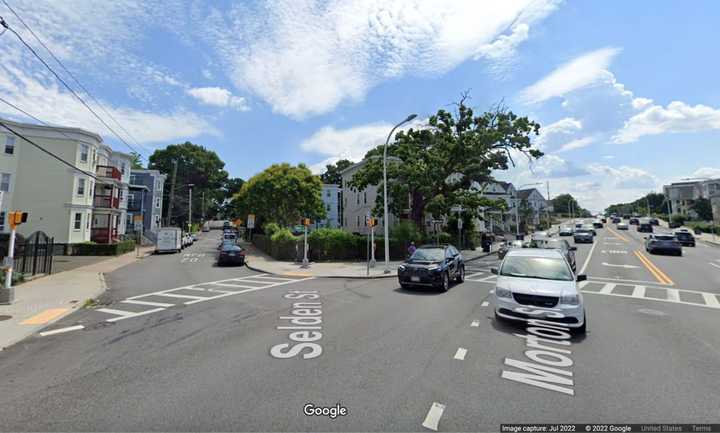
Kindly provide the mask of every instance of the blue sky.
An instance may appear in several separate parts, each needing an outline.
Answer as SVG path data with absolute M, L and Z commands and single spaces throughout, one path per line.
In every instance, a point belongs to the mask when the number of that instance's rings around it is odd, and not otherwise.
M 535 141 L 548 155 L 531 165 L 524 162 L 497 177 L 520 185 L 550 180 L 551 194 L 570 192 L 591 210 L 600 210 L 611 203 L 633 199 L 668 182 L 691 176 L 720 176 L 720 88 L 717 83 L 720 3 L 713 1 L 596 2 L 541 0 L 444 2 L 415 0 L 280 1 L 264 2 L 169 0 L 122 0 L 103 2 L 84 0 L 6 0 L 131 134 L 125 139 L 147 156 L 155 149 L 188 140 L 216 150 L 233 176 L 248 178 L 274 162 L 304 162 L 317 171 L 338 158 L 360 159 L 366 150 L 383 141 L 392 124 L 415 112 L 422 119 L 456 100 L 462 91 L 471 90 L 471 105 L 483 111 L 502 99 L 511 110 L 541 122 L 543 134 Z M 117 149 L 127 150 L 36 62 L 10 33 L 0 36 L 0 95 L 42 119 L 55 124 L 77 126 L 98 132 Z M 44 55 L 48 57 L 9 10 L 0 3 L 0 15 Z M 0 115 L 20 119 L 10 108 L 0 104 Z

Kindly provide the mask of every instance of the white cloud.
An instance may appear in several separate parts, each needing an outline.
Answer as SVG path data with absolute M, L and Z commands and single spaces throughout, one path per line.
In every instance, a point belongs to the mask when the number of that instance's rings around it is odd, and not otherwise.
M 376 123 L 367 125 L 358 126 L 342 130 L 339 130 L 331 126 L 324 127 L 305 140 L 301 144 L 301 148 L 306 151 L 333 156 L 327 160 L 334 159 L 348 159 L 352 161 L 359 161 L 365 156 L 366 152 L 380 144 L 384 143 L 386 137 L 393 125 L 382 123 Z
M 209 80 L 213 79 L 214 77 L 213 72 L 206 68 L 204 70 L 203 68 L 201 72 L 203 76 L 203 77 Z
M 609 160 L 613 159 L 616 157 L 613 155 L 604 155 L 603 158 Z
M 646 108 L 652 104 L 653 100 L 648 98 L 641 97 L 637 97 L 632 100 L 632 105 L 634 109 L 640 110 Z
M 201 37 L 216 50 L 229 70 L 229 76 L 239 88 L 249 90 L 269 103 L 276 112 L 299 118 L 310 115 L 328 112 L 344 101 L 360 101 L 372 87 L 385 80 L 406 75 L 424 76 L 441 74 L 476 56 L 499 57 L 526 38 L 529 25 L 551 12 L 559 2 L 555 0 L 512 0 L 499 3 L 490 8 L 486 4 L 472 0 L 445 2 L 430 0 L 369 1 L 363 0 L 331 0 L 324 2 L 288 0 L 273 1 L 272 7 L 236 4 L 229 10 L 212 10 L 205 20 Z
M 605 176 L 612 182 L 615 188 L 624 189 L 654 189 L 658 187 L 659 183 L 658 178 L 646 171 L 639 168 L 626 166 L 621 166 L 617 168 L 599 164 L 592 164 L 588 166 L 588 170 L 593 174 Z
M 710 167 L 701 167 L 694 172 L 688 177 L 695 178 L 720 178 L 720 168 Z
M 562 65 L 537 82 L 521 91 L 520 98 L 524 103 L 538 103 L 555 97 L 559 97 L 576 90 L 608 80 L 610 73 L 606 70 L 614 57 L 619 53 L 621 49 L 608 47 L 596 50 L 582 55 Z
M 576 139 L 566 143 L 560 147 L 558 151 L 563 152 L 582 148 L 587 146 L 591 144 L 595 141 L 595 137 L 584 137 L 582 138 Z
M 692 132 L 715 129 L 720 129 L 720 110 L 700 104 L 692 106 L 680 101 L 673 101 L 665 107 L 658 105 L 652 105 L 628 119 L 623 127 L 613 138 L 616 143 L 628 143 L 636 141 L 643 136 L 667 133 Z
M 545 146 L 551 138 L 557 135 L 566 135 L 574 133 L 582 129 L 582 122 L 572 117 L 566 117 L 541 128 L 540 135 L 535 138 L 534 142 L 539 148 L 544 148 Z
M 191 88 L 187 90 L 187 93 L 198 100 L 201 104 L 213 106 L 232 108 L 241 111 L 247 111 L 250 109 L 245 98 L 233 95 L 229 90 L 218 87 L 201 87 L 199 88 Z

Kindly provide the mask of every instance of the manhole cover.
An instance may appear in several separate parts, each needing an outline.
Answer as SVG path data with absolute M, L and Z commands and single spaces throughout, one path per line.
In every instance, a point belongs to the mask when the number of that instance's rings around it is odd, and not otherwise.
M 8 315 L 0 315 L 0 321 L 3 321 L 8 320 L 12 318 L 12 316 Z
M 643 314 L 655 316 L 665 316 L 666 314 L 664 312 L 652 309 L 639 309 L 637 311 Z

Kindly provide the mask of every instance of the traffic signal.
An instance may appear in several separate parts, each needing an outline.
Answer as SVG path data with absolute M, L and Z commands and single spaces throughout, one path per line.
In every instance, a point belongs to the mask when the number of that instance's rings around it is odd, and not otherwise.
M 14 211 L 9 213 L 9 224 L 12 230 L 18 225 L 27 222 L 28 216 L 28 212 Z
M 305 226 L 310 226 L 311 224 L 311 220 L 309 218 L 305 218 L 302 220 L 302 224 Z
M 368 219 L 368 224 L 370 227 L 374 227 L 378 225 L 378 218 L 371 217 L 369 218 Z

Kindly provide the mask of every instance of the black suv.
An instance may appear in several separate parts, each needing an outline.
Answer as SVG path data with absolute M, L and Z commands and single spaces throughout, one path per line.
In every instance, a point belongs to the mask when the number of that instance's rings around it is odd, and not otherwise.
M 403 289 L 412 286 L 429 286 L 438 288 L 443 291 L 448 291 L 451 279 L 459 283 L 464 282 L 465 272 L 465 267 L 463 258 L 459 251 L 452 245 L 425 245 L 415 250 L 411 257 L 398 267 L 398 280 Z
M 693 234 L 688 231 L 684 230 L 680 230 L 675 232 L 675 236 L 682 246 L 696 247 L 696 242 Z

